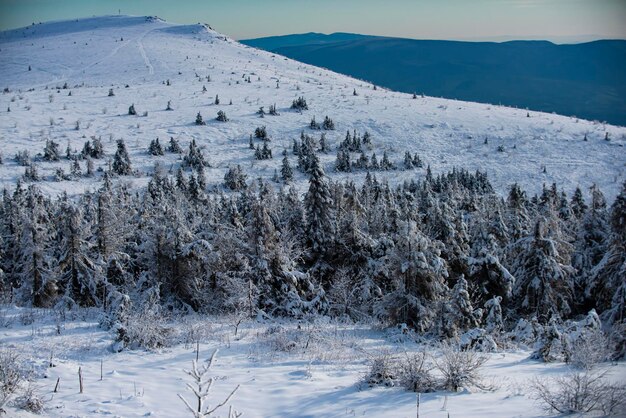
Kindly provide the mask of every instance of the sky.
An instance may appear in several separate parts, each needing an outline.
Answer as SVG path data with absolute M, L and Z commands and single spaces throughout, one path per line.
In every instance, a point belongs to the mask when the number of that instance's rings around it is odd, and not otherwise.
M 39 22 L 108 14 L 155 15 L 175 23 L 208 23 L 216 30 L 235 39 L 243 39 L 296 33 L 317 32 L 325 33 L 344 32 L 423 39 L 490 40 L 529 39 L 546 39 L 558 42 L 573 42 L 604 38 L 626 39 L 626 0 L 176 0 L 0 0 L 0 30 L 16 28 Z

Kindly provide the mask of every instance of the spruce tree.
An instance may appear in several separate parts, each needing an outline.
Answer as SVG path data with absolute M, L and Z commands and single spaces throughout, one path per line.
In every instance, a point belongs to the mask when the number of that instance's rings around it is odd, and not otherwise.
M 318 255 L 323 254 L 331 249 L 334 236 L 334 232 L 332 207 L 333 203 L 325 174 L 316 155 L 314 153 L 311 157 L 311 163 L 309 183 L 309 188 L 305 196 L 306 220 L 306 226 L 308 239 L 313 253 Z
M 283 151 L 283 156 L 281 168 L 281 176 L 284 182 L 288 182 L 292 180 L 293 178 L 293 170 L 289 162 L 286 151 L 284 153 Z
M 202 125 L 206 125 L 206 122 L 204 121 L 202 116 L 200 112 L 198 112 L 196 117 L 195 124 L 196 125 L 200 126 Z
M 43 159 L 47 161 L 58 161 L 59 159 L 59 144 L 55 142 L 52 140 L 47 140 L 46 145 L 44 149 L 44 154 Z
M 119 175 L 128 175 L 132 174 L 132 168 L 129 156 L 125 146 L 125 142 L 121 139 L 117 141 L 117 150 L 115 154 L 112 166 L 113 172 Z

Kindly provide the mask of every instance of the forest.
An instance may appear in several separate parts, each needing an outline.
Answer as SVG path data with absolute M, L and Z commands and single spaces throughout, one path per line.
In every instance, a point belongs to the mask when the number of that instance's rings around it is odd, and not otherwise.
M 117 154 L 111 170 L 105 172 L 99 189 L 76 197 L 46 197 L 34 183 L 19 182 L 14 191 L 4 190 L 0 208 L 0 288 L 4 301 L 30 307 L 96 307 L 102 309 L 102 325 L 118 329 L 121 341 L 131 312 L 235 314 L 247 318 L 307 317 L 323 315 L 359 322 L 378 321 L 444 340 L 461 338 L 471 346 L 494 344 L 505 332 L 563 342 L 562 334 L 571 321 L 583 318 L 598 332 L 602 332 L 615 359 L 626 355 L 626 184 L 611 206 L 597 187 L 591 186 L 587 202 L 580 187 L 570 196 L 555 186 L 544 186 L 541 194 L 530 197 L 515 183 L 504 198 L 495 193 L 485 173 L 457 169 L 434 177 L 429 167 L 424 177 L 393 187 L 368 172 L 363 184 L 329 180 L 314 152 L 307 156 L 308 189 L 301 194 L 283 172 L 292 170 L 285 152 L 282 181 L 249 180 L 241 167 L 231 167 L 222 185 L 206 187 L 201 168 L 188 175 L 181 169 L 174 174 L 157 165 L 145 191 L 137 191 L 119 180 L 124 159 Z M 544 358 L 568 356 L 565 342 L 556 354 L 548 348 L 539 354 Z M 192 169 L 195 161 L 188 154 L 184 159 Z

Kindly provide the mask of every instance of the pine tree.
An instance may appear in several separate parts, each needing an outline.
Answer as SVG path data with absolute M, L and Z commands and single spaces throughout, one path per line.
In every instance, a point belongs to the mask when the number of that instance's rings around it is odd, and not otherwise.
M 554 314 L 566 317 L 572 313 L 573 291 L 574 291 L 573 276 L 574 271 L 569 264 L 569 244 L 544 236 L 543 224 L 537 220 L 535 227 L 534 234 L 518 241 L 512 249 L 514 253 L 512 262 L 514 266 L 513 273 L 516 281 L 513 293 L 517 306 L 521 313 L 535 315 L 545 322 Z
M 334 122 L 327 116 L 325 116 L 322 126 L 323 129 L 326 130 L 334 130 L 335 128 Z
M 113 163 L 112 168 L 115 173 L 119 175 L 128 175 L 132 174 L 132 168 L 129 156 L 126 149 L 124 141 L 121 139 L 117 141 L 117 150 L 115 154 Z
M 224 177 L 224 182 L 225 186 L 232 190 L 240 190 L 244 189 L 247 185 L 247 175 L 243 171 L 240 165 L 231 166 L 227 172 Z
M 203 118 L 200 112 L 198 112 L 196 117 L 195 124 L 200 126 L 202 125 L 206 125 L 206 123 L 203 119 Z
M 70 172 L 72 177 L 75 178 L 79 178 L 82 176 L 82 172 L 80 164 L 78 158 L 75 158 L 72 162 L 70 168 Z
M 255 138 L 261 139 L 264 140 L 268 139 L 267 131 L 265 126 L 261 126 L 256 128 L 254 134 Z
M 570 205 L 572 209 L 574 216 L 580 219 L 587 210 L 588 208 L 585 203 L 583 195 L 580 187 L 577 187 L 572 197 Z
M 206 167 L 210 166 L 208 162 L 205 159 L 203 153 L 197 145 L 193 138 L 189 145 L 189 149 L 187 153 L 183 159 L 183 166 L 198 170 L 197 169 L 201 166 Z
M 502 298 L 499 296 L 495 296 L 486 302 L 484 306 L 487 311 L 486 326 L 486 330 L 491 333 L 498 333 L 503 330 L 504 326 L 503 324 L 502 309 L 501 304 Z
M 26 194 L 25 205 L 20 214 L 20 229 L 18 233 L 15 272 L 16 280 L 15 285 L 20 286 L 22 291 L 35 307 L 46 307 L 53 303 L 56 295 L 56 285 L 51 276 L 46 256 L 50 237 L 48 227 L 50 223 L 50 216 L 45 207 L 45 200 L 40 191 L 31 185 Z
M 290 182 L 293 178 L 293 170 L 289 162 L 286 151 L 284 152 L 283 153 L 283 158 L 281 168 L 281 176 L 284 182 Z
M 52 140 L 47 140 L 46 142 L 46 146 L 45 146 L 43 159 L 47 161 L 58 161 L 59 159 L 59 144 L 55 142 Z
M 60 291 L 68 298 L 80 306 L 99 306 L 104 295 L 98 295 L 98 290 L 102 290 L 101 275 L 102 271 L 99 265 L 89 254 L 90 244 L 88 240 L 88 230 L 84 222 L 84 217 L 79 208 L 67 203 L 61 207 L 62 213 L 60 217 L 61 221 L 60 232 L 61 239 L 59 243 L 59 256 L 58 263 L 55 267 Z
M 222 122 L 228 122 L 229 120 L 224 111 L 220 110 L 217 114 L 216 120 Z
M 151 155 L 156 156 L 160 156 L 164 155 L 164 151 L 157 137 L 156 139 L 151 141 L 149 147 L 148 151 Z
M 594 307 L 598 310 L 609 323 L 626 323 L 626 283 L 624 279 L 626 275 L 626 181 L 620 193 L 616 198 L 611 207 L 610 218 L 610 236 L 607 249 L 604 255 L 590 273 L 586 283 L 585 296 L 594 303 Z
M 350 153 L 340 148 L 337 152 L 337 157 L 335 165 L 336 170 L 340 172 L 350 172 L 351 170 Z
M 320 165 L 317 155 L 313 154 L 311 160 L 311 164 L 309 184 L 309 188 L 305 196 L 306 220 L 306 224 L 308 239 L 311 247 L 314 254 L 323 254 L 331 249 L 334 233 L 332 206 L 333 204 L 330 191 L 324 171 Z
M 304 110 L 308 110 L 308 106 L 306 100 L 302 97 L 298 97 L 297 99 L 293 100 L 291 107 L 293 109 L 300 111 Z
M 327 153 L 330 150 L 326 142 L 326 134 L 324 133 L 322 133 L 320 137 L 320 146 L 319 151 L 323 153 Z
M 399 233 L 394 236 L 394 245 L 382 261 L 384 269 L 380 272 L 385 279 L 384 296 L 375 305 L 375 315 L 382 319 L 386 319 L 393 324 L 406 324 L 419 332 L 426 332 L 432 330 L 436 326 L 437 310 L 448 290 L 445 281 L 448 275 L 446 263 L 440 256 L 440 250 L 436 244 L 432 242 L 419 230 L 414 222 L 399 221 Z
M 103 145 L 100 139 L 101 138 L 95 138 L 94 136 L 93 140 L 93 144 L 90 156 L 95 159 L 99 159 L 105 156 Z
M 170 137 L 169 144 L 167 148 L 167 151 L 171 153 L 182 154 L 183 150 L 179 143 L 174 137 Z

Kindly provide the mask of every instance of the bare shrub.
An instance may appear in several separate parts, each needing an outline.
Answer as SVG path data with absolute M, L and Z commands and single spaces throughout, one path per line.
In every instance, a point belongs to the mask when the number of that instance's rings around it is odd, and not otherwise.
M 0 349 L 0 414 L 5 412 L 3 408 L 14 394 L 19 390 L 21 384 L 24 379 L 24 374 L 21 368 L 19 355 L 14 350 L 8 349 Z
M 609 345 L 609 341 L 605 334 L 600 330 L 594 330 L 577 339 L 572 342 L 567 359 L 568 363 L 577 368 L 587 370 L 591 369 L 600 363 L 607 361 L 611 355 L 611 350 Z
M 211 324 L 207 322 L 200 322 L 190 319 L 183 322 L 182 336 L 182 341 L 186 348 L 200 342 L 206 340 L 208 336 L 211 331 Z
M 34 310 L 30 309 L 25 309 L 20 312 L 19 319 L 21 324 L 24 325 L 32 325 L 35 321 L 35 314 Z
M 391 387 L 395 386 L 399 383 L 398 378 L 396 360 L 389 354 L 383 354 L 372 359 L 370 366 L 370 369 L 364 380 L 370 386 L 376 386 L 381 385 Z
M 9 314 L 8 309 L 0 307 L 0 328 L 9 328 L 13 323 L 13 317 Z
M 551 413 L 555 411 L 563 414 L 578 413 L 601 412 L 606 415 L 620 414 L 626 412 L 626 385 L 613 383 L 605 379 L 606 372 L 590 371 L 576 372 L 550 379 L 542 379 L 536 378 L 531 381 L 530 388 L 535 399 L 539 400 L 546 411 Z
M 433 366 L 425 352 L 411 354 L 406 354 L 405 358 L 400 361 L 398 372 L 401 386 L 414 392 L 426 393 L 436 391 L 438 386 L 437 382 L 431 373 Z
M 146 309 L 136 314 L 130 314 L 123 325 L 119 323 L 115 328 L 117 335 L 117 343 L 132 349 L 145 348 L 143 349 L 153 350 L 165 347 L 169 345 L 173 330 L 165 325 L 165 320 L 163 316 L 154 310 L 150 309 Z M 117 348 L 122 349 L 118 344 Z
M 434 359 L 435 368 L 443 375 L 443 380 L 442 384 L 444 388 L 455 392 L 464 387 L 475 387 L 485 391 L 491 388 L 483 382 L 480 369 L 487 361 L 488 357 L 477 352 L 469 350 L 467 351 L 462 351 L 457 348 L 447 344 L 442 346 L 441 355 L 439 359 Z
M 44 412 L 45 408 L 45 402 L 43 398 L 30 383 L 22 394 L 15 399 L 14 404 L 17 408 L 36 414 L 40 414 Z
M 273 351 L 288 352 L 294 351 L 298 347 L 300 340 L 300 336 L 296 333 L 292 331 L 288 331 L 285 327 L 279 326 L 272 326 L 268 328 L 263 336 Z

